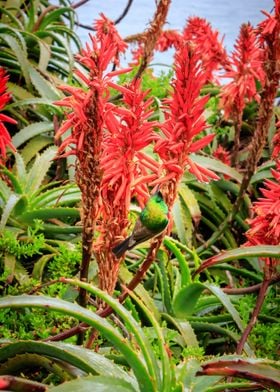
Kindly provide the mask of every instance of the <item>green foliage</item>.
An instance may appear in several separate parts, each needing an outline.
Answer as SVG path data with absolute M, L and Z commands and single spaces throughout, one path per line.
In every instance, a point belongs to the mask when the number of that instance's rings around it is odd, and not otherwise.
M 142 86 L 144 91 L 149 90 L 149 96 L 155 97 L 158 103 L 162 99 L 167 97 L 170 91 L 170 83 L 172 79 L 173 73 L 172 69 L 167 72 L 160 71 L 162 72 L 156 77 L 151 69 L 147 69 L 144 73 L 142 79 Z M 119 76 L 119 80 L 120 84 L 125 84 L 132 80 L 134 76 L 135 76 L 137 72 L 137 67 L 133 71 L 128 74 L 124 74 Z
M 2 236 L 0 238 L 0 248 L 2 253 L 8 253 L 15 256 L 17 259 L 24 258 L 28 258 L 41 253 L 43 247 L 45 243 L 44 235 L 40 234 L 36 235 L 37 230 L 35 229 L 29 228 L 27 232 L 27 237 L 24 239 L 17 239 L 13 233 L 9 231 L 4 231 Z
M 54 146 L 46 149 L 41 155 L 37 155 L 35 159 L 27 166 L 19 153 L 15 153 L 15 163 L 11 172 L 4 167 L 0 168 L 4 180 L 0 178 L 0 209 L 2 216 L 0 223 L 0 230 L 7 229 L 13 230 L 16 228 L 18 232 L 26 232 L 30 226 L 35 228 L 39 219 L 41 221 L 40 228 L 45 234 L 45 236 L 55 238 L 72 238 L 72 233 L 79 233 L 82 229 L 73 225 L 79 218 L 79 210 L 75 207 L 71 207 L 79 201 L 80 197 L 80 193 L 76 186 L 71 184 L 67 185 L 62 185 L 58 182 L 48 182 L 48 176 L 57 150 Z
M 119 285 L 112 297 L 95 287 L 97 272 L 94 256 L 90 266 L 89 283 L 73 280 L 78 274 L 82 257 L 80 212 L 81 194 L 71 175 L 74 160 L 57 160 L 53 136 L 63 112 L 54 102 L 62 98 L 62 93 L 57 87 L 62 84 L 81 85 L 71 71 L 76 67 L 73 52 L 80 49 L 79 39 L 73 31 L 75 13 L 66 0 L 61 0 L 56 7 L 47 1 L 0 1 L 0 66 L 9 70 L 9 88 L 14 99 L 4 110 L 18 121 L 18 125 L 7 125 L 18 152 L 10 155 L 6 167 L 0 166 L 0 323 L 1 327 L 0 364 L 0 386 L 2 374 L 10 374 L 12 383 L 17 390 L 89 391 L 96 390 L 175 392 L 190 390 L 194 392 L 213 392 L 223 390 L 280 390 L 278 353 L 280 342 L 279 292 L 272 281 L 256 324 L 245 344 L 243 358 L 233 354 L 249 322 L 257 300 L 257 291 L 252 295 L 239 290 L 262 283 L 264 274 L 261 261 L 263 257 L 278 258 L 280 253 L 279 245 L 243 247 L 252 205 L 259 195 L 264 180 L 271 177 L 271 169 L 276 165 L 270 159 L 273 137 L 276 131 L 274 118 L 269 133 L 269 145 L 262 157 L 262 164 L 256 171 L 238 210 L 230 223 L 227 218 L 233 213 L 244 174 L 243 166 L 247 158 L 246 147 L 239 157 L 240 167 L 232 168 L 211 156 L 219 144 L 231 150 L 234 139 L 234 122 L 224 119 L 220 106 L 220 87 L 207 84 L 200 93 L 210 95 L 205 114 L 209 127 L 204 133 L 215 132 L 216 138 L 199 154 L 190 155 L 193 162 L 216 172 L 221 180 L 207 184 L 199 182 L 187 171 L 178 187 L 178 197 L 172 211 L 173 228 L 170 236 L 166 236 L 146 277 L 129 295 L 123 305 L 116 299 L 143 266 L 147 250 L 147 243 L 127 253 L 119 274 Z M 162 104 L 170 94 L 173 74 L 171 70 L 156 77 L 150 67 L 143 73 L 142 86 L 154 99 L 152 120 L 163 121 Z M 77 326 L 82 321 L 100 334 L 95 342 L 98 353 L 77 345 L 75 336 L 68 338 L 67 343 L 42 341 Z M 248 103 L 243 114 L 241 134 L 245 141 L 254 131 L 257 119 L 257 102 Z M 86 290 L 90 304 L 86 310 L 75 303 L 80 289 Z M 96 309 L 101 302 L 112 308 L 113 317 L 102 318 Z M 119 84 L 126 85 L 136 74 L 137 68 L 130 73 L 119 75 Z M 133 210 L 129 217 L 133 226 L 138 215 Z M 120 96 L 112 89 L 112 100 Z M 234 377 L 234 382 L 227 382 L 226 377 Z M 151 145 L 145 151 L 153 155 Z M 92 333 L 88 328 L 86 337 Z
M 63 244 L 59 245 L 58 252 L 48 264 L 47 270 L 49 275 L 52 279 L 56 279 L 60 277 L 71 277 L 76 274 L 80 263 L 81 255 L 81 250 L 76 246 L 72 244 Z

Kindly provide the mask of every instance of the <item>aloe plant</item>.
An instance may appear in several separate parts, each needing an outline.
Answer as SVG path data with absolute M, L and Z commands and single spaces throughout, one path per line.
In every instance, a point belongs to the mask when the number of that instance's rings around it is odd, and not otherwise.
M 3 180 L 0 180 L 0 208 L 2 212 L 1 216 L 0 227 L 1 231 L 13 228 L 20 233 L 26 232 L 27 228 L 35 226 L 36 221 L 42 220 L 41 229 L 47 236 L 55 238 L 60 235 L 70 238 L 73 234 L 81 231 L 80 227 L 73 224 L 79 219 L 79 210 L 75 207 L 80 198 L 80 194 L 78 188 L 72 184 L 62 185 L 58 182 L 46 182 L 48 173 L 56 153 L 56 147 L 48 147 L 41 155 L 37 155 L 36 159 L 26 166 L 21 154 L 15 153 L 15 163 L 12 172 L 2 166 L 1 171 Z
M 249 387 L 253 385 L 261 387 L 280 387 L 279 366 L 276 362 L 259 360 L 247 360 L 236 356 L 222 357 L 217 361 L 212 359 L 203 363 L 193 359 L 185 360 L 176 365 L 168 355 L 165 342 L 160 325 L 140 299 L 132 294 L 133 298 L 149 318 L 154 330 L 159 346 L 158 359 L 155 355 L 142 327 L 138 324 L 130 313 L 116 300 L 92 285 L 64 278 L 62 282 L 85 288 L 90 295 L 96 295 L 112 307 L 122 320 L 133 339 L 124 338 L 118 329 L 94 313 L 75 304 L 58 299 L 41 296 L 26 296 L 8 297 L 0 299 L 0 309 L 10 308 L 14 309 L 25 307 L 40 308 L 63 313 L 85 322 L 99 331 L 113 345 L 114 349 L 125 357 L 126 364 L 130 368 L 132 373 L 128 373 L 108 359 L 87 349 L 66 344 L 31 342 L 4 343 L 0 349 L 1 373 L 25 370 L 25 362 L 35 355 L 42 367 L 48 368 L 48 357 L 55 364 L 53 368 L 60 376 L 63 382 L 60 386 L 50 387 L 50 390 L 58 391 L 97 388 L 107 391 L 114 383 L 118 391 L 182 391 L 192 386 L 192 391 L 209 392 L 220 386 L 221 390 L 232 386 Z M 251 382 L 243 382 L 228 383 L 223 381 L 223 376 L 230 375 L 234 377 L 245 378 Z M 74 381 L 69 380 L 78 377 Z

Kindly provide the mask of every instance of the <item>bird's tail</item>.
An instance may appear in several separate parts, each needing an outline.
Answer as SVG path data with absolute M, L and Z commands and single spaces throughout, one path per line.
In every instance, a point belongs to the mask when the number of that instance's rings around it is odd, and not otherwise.
M 129 243 L 130 237 L 128 237 L 123 241 L 121 242 L 113 248 L 112 247 L 112 251 L 118 259 L 119 258 L 129 249 Z

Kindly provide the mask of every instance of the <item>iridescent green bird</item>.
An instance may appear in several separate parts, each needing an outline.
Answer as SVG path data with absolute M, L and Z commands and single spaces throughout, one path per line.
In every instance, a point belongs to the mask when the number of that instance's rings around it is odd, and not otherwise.
M 131 249 L 137 245 L 149 239 L 157 236 L 162 233 L 168 224 L 168 208 L 166 204 L 163 199 L 162 195 L 160 191 L 159 191 L 152 195 L 145 206 L 136 222 L 135 226 L 131 235 L 119 244 L 112 249 L 113 252 L 117 258 L 120 258 L 126 251 Z

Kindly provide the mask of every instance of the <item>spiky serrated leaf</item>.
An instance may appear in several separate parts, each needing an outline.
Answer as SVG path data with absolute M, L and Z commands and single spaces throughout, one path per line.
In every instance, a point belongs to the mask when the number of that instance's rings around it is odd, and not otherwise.
M 14 193 L 12 193 L 7 200 L 6 203 L 3 208 L 2 215 L 0 223 L 0 231 L 4 230 L 6 224 L 15 207 L 19 200 L 21 196 Z
M 100 317 L 91 311 L 83 308 L 75 304 L 55 298 L 40 296 L 33 296 L 23 295 L 21 296 L 7 296 L 4 298 L 0 298 L 0 309 L 30 307 L 41 308 L 49 311 L 53 310 L 73 317 L 84 322 L 90 326 L 95 328 L 99 331 L 126 357 L 127 361 L 133 370 L 138 382 L 141 391 L 156 391 L 156 385 L 154 385 L 154 381 L 151 377 L 151 373 L 148 372 L 146 365 L 140 357 L 138 352 L 134 350 L 129 341 L 123 338 L 123 336 L 105 319 Z M 123 311 L 123 307 L 115 300 L 110 300 L 108 295 L 95 288 L 94 291 L 99 294 L 101 298 L 106 298 L 110 303 L 114 302 L 116 309 Z M 131 317 L 128 312 L 125 312 L 125 317 L 127 320 Z M 85 286 L 92 290 L 92 286 L 87 285 Z M 139 326 L 134 321 L 136 327 L 139 331 Z
M 32 276 L 33 278 L 38 280 L 41 281 L 43 277 L 44 270 L 49 260 L 51 260 L 54 256 L 54 254 L 48 254 L 41 256 L 34 264 L 34 266 L 32 272 Z
M 41 75 L 36 69 L 30 67 L 29 72 L 30 79 L 33 85 L 42 98 L 52 101 L 58 100 L 60 98 L 60 94 L 59 93 L 54 86 Z
M 123 380 L 133 385 L 134 385 L 137 390 L 137 384 L 136 379 L 127 372 L 103 355 L 96 353 L 92 350 L 88 350 L 82 347 L 77 346 L 60 342 L 46 342 L 24 341 L 13 342 L 6 344 L 0 348 L 0 362 L 4 363 L 15 356 L 21 355 L 27 353 L 35 353 L 40 355 L 49 357 L 53 359 L 62 361 L 81 370 L 86 373 L 113 377 Z
M 238 248 L 222 252 L 204 261 L 201 265 L 195 272 L 195 274 L 199 274 L 206 269 L 215 265 L 228 262 L 233 260 L 244 259 L 252 257 L 267 257 L 280 258 L 280 246 L 268 245 L 258 245 L 254 246 Z
M 64 383 L 58 386 L 49 388 L 50 392 L 77 392 L 75 391 L 84 392 L 90 392 L 94 391 L 99 392 L 112 392 L 112 390 L 115 392 L 135 392 L 136 390 L 128 383 L 115 377 L 103 376 L 89 376 L 87 377 L 79 378 L 79 379 Z
M 258 382 L 267 387 L 272 388 L 280 389 L 280 369 L 276 362 L 266 361 L 270 363 L 265 363 L 265 360 L 251 359 L 246 359 L 237 356 L 232 359 L 224 359 L 222 358 L 217 361 L 209 361 L 205 364 L 202 365 L 202 370 L 198 372 L 198 374 L 211 375 L 229 376 L 232 377 L 242 378 Z
M 23 128 L 12 137 L 12 141 L 15 147 L 18 148 L 31 139 L 35 136 L 48 132 L 53 131 L 53 122 L 47 121 L 43 121 L 41 122 L 33 123 Z
M 24 266 L 23 266 L 21 262 L 17 261 L 16 262 L 15 269 L 14 273 L 15 277 L 21 286 L 22 285 L 27 284 L 30 279 L 30 277 L 28 272 Z
M 13 97 L 17 98 L 18 100 L 35 99 L 34 95 L 23 87 L 14 83 L 10 81 L 8 81 L 7 85 L 9 90 L 13 92 Z
M 48 12 L 44 19 L 43 18 L 42 22 L 39 27 L 40 30 L 45 30 L 48 28 L 53 30 L 54 28 L 53 22 L 54 23 L 56 23 L 56 26 L 54 27 L 57 27 L 57 23 L 62 21 L 62 18 L 60 18 L 66 14 L 75 13 L 74 9 L 73 9 L 69 7 L 61 7 L 49 12 Z
M 46 72 L 49 62 L 51 58 L 51 49 L 44 41 L 40 40 L 38 40 L 38 42 L 40 49 L 40 56 L 38 66 L 39 70 L 43 72 Z
M 7 253 L 4 256 L 4 273 L 5 273 L 9 274 L 6 279 L 6 281 L 9 285 L 11 283 L 14 277 L 16 262 L 16 258 L 14 255 Z
M 38 190 L 42 183 L 48 171 L 57 152 L 57 148 L 54 146 L 50 147 L 37 157 L 34 162 L 31 169 L 29 171 L 27 176 L 26 189 L 29 195 L 31 195 Z
M 30 82 L 29 70 L 32 66 L 28 60 L 26 49 L 22 44 L 22 39 L 20 45 L 17 39 L 11 35 L 2 33 L 0 33 L 0 39 L 3 39 L 9 46 L 12 50 L 17 59 L 20 66 L 27 85 L 30 85 L 31 80 Z
M 26 144 L 22 150 L 21 151 L 22 158 L 23 158 L 25 163 L 27 164 L 33 159 L 44 149 L 49 146 L 53 145 L 53 137 L 49 137 L 40 135 L 34 137 L 28 142 Z

